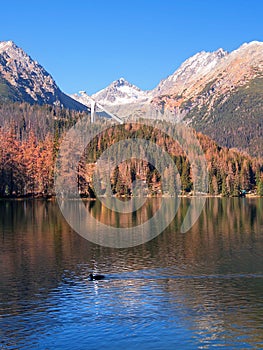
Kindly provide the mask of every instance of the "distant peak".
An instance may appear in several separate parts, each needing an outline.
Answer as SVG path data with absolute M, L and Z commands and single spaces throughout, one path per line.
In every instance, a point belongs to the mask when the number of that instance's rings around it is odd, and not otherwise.
M 2 44 L 7 46 L 11 46 L 15 45 L 13 41 L 11 40 L 7 41 L 4 41 L 0 42 Z
M 215 51 L 207 51 L 201 50 L 203 51 L 198 52 L 192 56 L 187 59 L 183 64 L 186 63 L 192 62 L 196 60 L 204 60 L 208 59 L 215 58 L 219 59 L 225 57 L 229 53 L 221 48 L 220 48 Z
M 113 82 L 112 84 L 116 86 L 130 85 L 130 83 L 122 77 L 118 79 Z
M 262 46 L 263 44 L 263 42 L 258 41 L 254 40 L 256 41 L 250 41 L 252 42 L 244 43 L 245 44 L 241 45 L 241 49 L 242 47 L 255 46 Z
M 4 41 L 0 42 L 0 51 L 4 51 L 10 48 L 18 48 L 16 44 L 12 41 L 11 40 L 9 41 Z
M 16 46 L 16 44 L 11 40 L 10 40 L 6 42 L 7 45 L 12 46 Z
M 254 44 L 258 45 L 262 45 L 263 43 L 263 42 L 262 42 L 255 40 L 247 43 L 244 44 L 251 45 L 256 45 Z
M 228 52 L 223 49 L 224 48 L 220 48 L 215 51 L 204 51 L 204 50 L 200 52 L 199 52 L 195 55 L 193 56 L 202 56 L 215 55 L 220 58 L 225 56 L 228 55 Z
M 228 52 L 221 48 L 220 48 L 214 52 L 216 53 L 219 58 L 220 56 L 220 58 L 225 56 L 228 55 Z

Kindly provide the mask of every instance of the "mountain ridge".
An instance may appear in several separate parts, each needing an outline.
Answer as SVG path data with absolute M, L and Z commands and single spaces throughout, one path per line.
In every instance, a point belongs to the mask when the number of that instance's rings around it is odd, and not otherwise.
M 170 75 L 166 78 L 162 79 L 159 84 L 151 90 L 142 90 L 136 86 L 126 81 L 129 84 L 144 94 L 141 95 L 148 100 L 152 99 L 157 96 L 160 97 L 169 94 L 175 94 L 179 95 L 185 93 L 185 89 L 190 88 L 186 85 L 190 85 L 191 89 L 197 91 L 198 83 L 202 83 L 201 88 L 206 85 L 206 82 L 212 79 L 215 73 L 225 68 L 229 60 L 235 63 L 235 56 L 241 52 L 255 46 L 261 46 L 263 51 L 263 43 L 258 41 L 254 41 L 242 44 L 239 48 L 230 52 L 225 51 L 222 47 L 213 52 L 203 51 L 197 53 L 186 60 Z M 126 80 L 123 78 L 119 78 L 111 83 L 106 87 L 91 95 L 95 99 L 97 99 L 101 104 L 101 96 L 119 81 Z M 113 105 L 115 100 L 114 96 L 110 96 L 110 101 L 105 101 L 105 105 L 108 102 Z M 239 81 L 230 81 L 233 83 L 237 83 Z M 126 102 L 131 103 L 132 99 Z M 242 62 L 246 64 L 250 62 Z M 263 69 L 261 65 L 259 69 Z M 178 86 L 180 82 L 182 86 Z M 121 102 L 125 104 L 125 101 Z M 250 55 L 249 59 L 251 59 Z M 136 95 L 135 99 L 137 99 Z
M 120 104 L 114 95 L 115 91 L 111 87 L 114 82 L 104 89 L 93 95 L 98 102 L 103 104 L 119 117 L 147 116 L 148 110 L 159 111 L 163 119 L 169 114 L 169 118 L 192 126 L 197 130 L 211 137 L 222 146 L 234 147 L 247 152 L 254 156 L 263 157 L 263 134 L 262 127 L 263 105 L 262 101 L 263 81 L 263 43 L 258 41 L 251 42 L 242 44 L 239 48 L 228 53 L 221 48 L 213 52 L 202 51 L 187 59 L 175 72 L 164 79 L 153 89 L 149 91 L 143 91 L 143 98 L 127 99 L 129 103 L 125 103 L 125 97 Z
M 201 51 L 184 61 L 175 72 L 164 79 L 152 90 L 144 91 L 122 78 L 115 80 L 105 88 L 95 93 L 91 97 L 119 117 L 149 116 L 148 110 L 154 111 L 153 115 L 160 115 L 164 120 L 169 114 L 169 118 L 175 121 L 180 121 L 213 138 L 221 146 L 234 147 L 247 152 L 254 156 L 263 157 L 263 137 L 262 125 L 263 105 L 262 101 L 263 81 L 263 42 L 253 41 L 242 45 L 229 53 L 220 48 L 213 52 Z M 87 110 L 90 97 L 83 94 L 66 95 L 61 91 L 52 77 L 39 63 L 35 61 L 12 41 L 0 42 L 0 102 L 27 102 L 31 104 L 48 104 L 78 110 Z
M 146 92 L 142 90 L 136 86 L 132 84 L 122 77 L 116 80 L 115 80 L 106 87 L 93 94 L 90 96 L 86 94 L 83 96 L 82 92 L 69 95 L 72 98 L 79 102 L 89 106 L 90 102 L 90 97 L 101 104 L 110 107 L 117 105 L 117 106 L 122 105 L 139 102 L 146 101 L 148 97 Z
M 9 101 L 14 102 L 27 102 L 31 104 L 48 104 L 55 105 L 71 109 L 84 110 L 87 108 L 85 107 L 62 92 L 51 75 L 36 61 L 33 59 L 12 41 L 2 41 L 0 44 L 0 101 L 5 102 Z

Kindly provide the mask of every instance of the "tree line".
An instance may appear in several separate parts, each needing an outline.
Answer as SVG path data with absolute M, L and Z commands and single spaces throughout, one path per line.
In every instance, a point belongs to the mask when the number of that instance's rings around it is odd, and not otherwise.
M 156 122 L 155 127 L 137 123 L 128 122 L 123 125 L 111 126 L 104 132 L 98 135 L 87 146 L 76 169 L 76 180 L 81 196 L 95 197 L 96 180 L 99 184 L 101 193 L 128 196 L 134 194 L 132 185 L 134 181 L 138 179 L 147 185 L 147 195 L 157 195 L 163 193 L 172 194 L 176 193 L 187 194 L 194 190 L 193 185 L 194 174 L 189 159 L 189 154 L 181 147 L 179 142 L 169 136 L 173 131 L 174 125 L 163 122 Z M 49 106 L 32 106 L 24 104 L 6 104 L 0 105 L 0 197 L 49 197 L 54 196 L 54 169 L 60 143 L 66 131 L 86 114 L 82 112 L 75 112 Z M 263 196 L 263 161 L 233 149 L 218 146 L 213 140 L 197 132 L 195 137 L 198 139 L 204 153 L 207 164 L 208 175 L 208 191 L 211 195 L 238 196 L 244 191 L 253 191 Z M 94 176 L 97 161 L 104 152 L 120 140 L 141 139 L 150 141 L 149 147 L 155 143 L 169 154 L 179 173 L 175 177 L 170 164 L 166 164 L 164 157 L 156 157 L 157 166 L 153 166 L 154 162 L 132 158 L 114 167 L 110 175 L 110 187 L 104 186 L 102 181 Z M 109 151 L 109 157 L 125 153 L 128 159 L 130 150 L 129 146 L 125 151 L 122 147 L 112 149 L 112 155 Z M 164 186 L 158 167 L 164 169 L 164 173 L 168 180 Z M 146 150 L 138 146 L 137 154 L 143 154 Z M 152 148 L 149 153 L 155 155 L 156 150 Z M 185 139 L 190 136 L 182 135 Z

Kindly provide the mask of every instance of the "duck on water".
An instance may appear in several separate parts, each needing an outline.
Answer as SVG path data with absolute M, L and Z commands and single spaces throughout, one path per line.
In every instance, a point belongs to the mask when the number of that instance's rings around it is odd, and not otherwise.
M 101 280 L 105 278 L 105 276 L 100 274 L 96 274 L 90 273 L 88 276 L 88 280 L 91 281 L 97 280 Z

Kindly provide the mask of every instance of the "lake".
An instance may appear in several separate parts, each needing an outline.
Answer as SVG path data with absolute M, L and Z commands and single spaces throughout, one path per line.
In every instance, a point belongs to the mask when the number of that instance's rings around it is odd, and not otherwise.
M 1 235 L 0 266 L 0 320 L 1 324 L 0 349 L 152 349 L 189 349 L 232 348 L 250 349 L 263 348 L 263 198 L 208 198 L 199 219 L 187 233 L 180 233 L 180 227 L 191 200 L 183 197 L 176 216 L 169 226 L 157 237 L 141 245 L 122 249 L 102 247 L 86 240 L 73 231 L 64 219 L 56 202 L 39 200 L 0 201 L 0 231 Z M 129 219 L 121 221 L 112 216 L 97 202 L 85 202 L 88 211 L 101 220 L 121 227 Z M 90 271 L 106 274 L 106 279 L 101 281 L 88 281 L 87 277 Z M 141 211 L 140 220 L 145 220 L 152 214 L 151 210 Z M 158 199 L 150 199 L 147 208 L 155 208 Z

